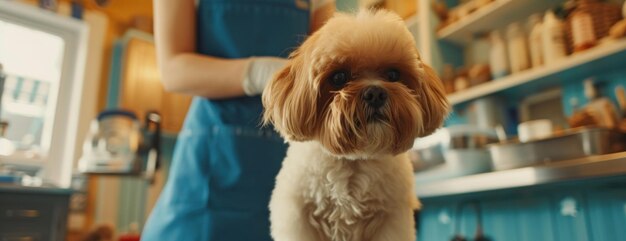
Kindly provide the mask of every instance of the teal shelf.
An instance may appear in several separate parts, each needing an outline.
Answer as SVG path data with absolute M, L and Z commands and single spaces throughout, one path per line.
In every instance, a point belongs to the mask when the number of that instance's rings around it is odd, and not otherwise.
M 428 183 L 416 183 L 416 192 L 419 198 L 430 198 L 473 193 L 529 187 L 557 183 L 565 181 L 588 179 L 599 177 L 604 177 L 626 175 L 626 152 L 594 156 L 573 160 L 555 162 L 543 165 L 479 174 L 439 181 L 435 181 Z
M 489 95 L 503 93 L 509 95 L 515 95 L 524 96 L 546 88 L 560 86 L 569 82 L 573 79 L 587 78 L 604 71 L 615 70 L 620 70 L 626 68 L 626 40 L 618 40 L 609 42 L 583 52 L 577 53 L 551 65 L 542 66 L 537 68 L 530 69 L 520 73 L 491 81 L 471 88 L 448 95 L 449 101 L 453 104 L 459 104 Z
M 475 34 L 483 33 L 498 29 L 504 29 L 507 24 L 516 21 L 522 22 L 527 20 L 527 17 L 535 13 L 542 13 L 558 4 L 562 0 L 498 0 L 489 3 L 464 17 L 464 18 L 443 28 L 437 32 L 438 39 L 456 44 L 465 45 L 471 42 Z M 505 19 L 508 21 L 501 21 Z

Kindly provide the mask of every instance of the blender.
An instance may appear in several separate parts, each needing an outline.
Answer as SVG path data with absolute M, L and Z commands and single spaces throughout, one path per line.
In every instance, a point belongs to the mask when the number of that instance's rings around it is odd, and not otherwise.
M 161 115 L 156 112 L 148 112 L 145 117 L 145 126 L 142 127 L 140 121 L 133 112 L 122 110 L 108 110 L 100 113 L 96 119 L 92 122 L 83 146 L 83 155 L 79 161 L 78 167 L 80 172 L 87 174 L 94 174 L 142 176 L 152 183 L 154 179 L 154 175 L 159 163 L 160 149 Z M 145 136 L 152 135 L 149 141 Z

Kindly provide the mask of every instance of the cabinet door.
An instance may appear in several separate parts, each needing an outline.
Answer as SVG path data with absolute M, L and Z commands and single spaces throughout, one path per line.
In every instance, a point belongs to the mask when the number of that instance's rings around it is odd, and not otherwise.
M 550 199 L 543 197 L 524 197 L 520 198 L 499 200 L 487 200 L 482 203 L 483 216 L 484 222 L 484 231 L 487 236 L 493 240 L 522 241 L 534 241 L 539 240 L 550 241 L 554 241 L 554 227 L 552 223 Z
M 179 132 L 191 101 L 191 97 L 172 93 L 166 92 L 163 87 L 158 69 L 155 47 L 153 42 L 145 38 L 130 37 L 126 45 L 122 63 L 123 65 L 121 84 L 121 107 L 127 109 L 134 111 L 139 117 L 143 117 L 147 111 L 156 110 L 160 112 L 163 116 L 163 125 L 164 131 L 171 132 Z
M 589 225 L 591 232 L 591 240 L 603 241 L 618 240 L 626 240 L 626 188 L 622 187 L 621 188 L 609 189 L 587 193 L 587 200 L 589 221 Z
M 446 204 L 424 204 L 420 213 L 419 221 L 420 220 L 418 231 L 418 240 L 423 241 L 442 241 L 449 240 L 453 236 L 454 230 L 454 206 Z
M 67 224 L 67 215 L 69 203 L 69 194 L 55 194 L 6 192 L 0 190 L 0 240 L 24 240 L 41 241 L 39 240 L 60 241 L 65 240 Z

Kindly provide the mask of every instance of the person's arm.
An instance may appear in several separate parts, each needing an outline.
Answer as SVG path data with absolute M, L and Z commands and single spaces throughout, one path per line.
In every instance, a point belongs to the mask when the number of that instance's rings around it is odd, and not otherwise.
M 331 18 L 333 16 L 336 9 L 336 5 L 334 0 L 321 0 L 321 4 L 323 5 L 313 10 L 310 26 L 310 32 L 311 34 L 318 30 L 319 28 L 325 24 L 327 20 Z
M 212 99 L 226 98 L 244 95 L 242 81 L 250 59 L 226 59 L 197 54 L 196 49 L 196 8 L 194 0 L 154 0 L 155 37 L 158 60 L 163 84 L 166 90 L 185 94 L 202 96 Z
M 271 57 L 259 57 L 243 59 L 226 59 L 203 55 L 196 53 L 196 8 L 194 0 L 154 0 L 155 36 L 158 60 L 163 84 L 166 90 L 185 94 L 202 96 L 211 99 L 219 99 L 247 95 L 259 94 L 263 89 L 265 83 L 273 73 L 284 65 L 284 60 Z M 311 27 L 311 32 L 322 26 L 333 13 L 335 8 L 333 0 L 313 12 Z

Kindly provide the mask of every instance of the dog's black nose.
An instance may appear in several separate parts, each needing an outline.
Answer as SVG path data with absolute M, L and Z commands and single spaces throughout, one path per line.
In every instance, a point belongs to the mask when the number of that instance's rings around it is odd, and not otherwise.
M 388 97 L 386 90 L 380 87 L 376 86 L 370 86 L 365 89 L 363 93 L 362 98 L 370 107 L 374 108 L 378 108 L 382 107 L 385 103 L 387 101 Z

